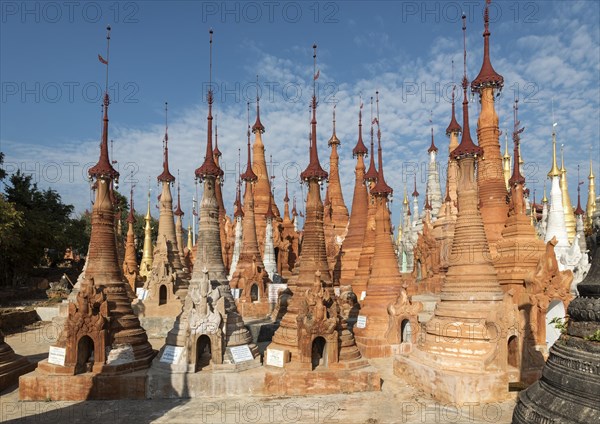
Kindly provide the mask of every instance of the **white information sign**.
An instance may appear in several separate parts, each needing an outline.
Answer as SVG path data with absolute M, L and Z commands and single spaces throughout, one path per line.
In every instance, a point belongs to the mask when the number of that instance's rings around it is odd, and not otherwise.
M 285 351 L 274 349 L 267 349 L 267 359 L 266 364 L 271 366 L 282 367 L 284 366 L 284 355 Z
M 237 363 L 253 360 L 254 358 L 250 350 L 248 344 L 229 348 L 230 349 L 234 362 Z
M 137 298 L 140 300 L 144 300 L 146 299 L 149 291 L 143 288 L 137 288 L 136 291 Z
M 365 299 L 366 297 L 366 293 L 367 295 L 366 291 L 362 291 L 361 294 L 360 299 L 361 301 Z
M 277 284 L 273 283 L 268 286 L 268 291 L 269 303 L 276 303 L 280 292 L 287 289 L 287 284 Z
M 184 348 L 180 346 L 166 345 L 160 360 L 160 362 L 174 364 L 178 362 Z
M 241 294 L 241 289 L 237 288 L 231 288 L 231 293 L 234 299 L 239 299 Z
M 340 287 L 334 287 L 334 291 L 335 295 L 339 297 L 340 295 Z
M 358 315 L 356 323 L 356 328 L 357 328 L 361 329 L 366 327 L 367 319 L 367 317 L 362 315 Z
M 66 349 L 64 348 L 57 347 L 53 346 L 50 346 L 49 350 L 48 363 L 57 365 L 64 366 L 65 362 L 66 353 Z

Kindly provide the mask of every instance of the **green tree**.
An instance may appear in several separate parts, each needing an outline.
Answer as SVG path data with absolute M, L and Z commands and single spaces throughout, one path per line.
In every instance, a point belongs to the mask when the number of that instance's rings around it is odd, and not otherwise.
M 5 188 L 5 200 L 12 205 L 21 218 L 20 225 L 15 224 L 11 227 L 13 232 L 7 241 L 3 236 L 4 259 L 3 263 L 4 267 L 0 284 L 16 284 L 27 276 L 32 268 L 40 265 L 43 259 L 49 257 L 53 262 L 61 258 L 65 251 L 70 245 L 76 228 L 72 222 L 70 216 L 73 211 L 73 206 L 62 203 L 60 195 L 52 189 L 42 190 L 38 189 L 37 184 L 32 182 L 32 177 L 18 171 L 9 177 L 9 183 Z

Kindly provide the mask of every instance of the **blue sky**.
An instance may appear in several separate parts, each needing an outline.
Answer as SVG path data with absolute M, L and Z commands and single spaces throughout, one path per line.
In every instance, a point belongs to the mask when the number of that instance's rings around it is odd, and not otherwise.
M 6 153 L 6 170 L 22 167 L 35 175 L 41 187 L 53 187 L 80 212 L 89 206 L 89 188 L 82 175 L 89 164 L 97 160 L 100 131 L 100 88 L 104 88 L 104 67 L 97 61 L 97 53 L 105 55 L 105 25 L 112 25 L 110 83 L 113 100 L 110 110 L 110 138 L 114 140 L 114 156 L 122 173 L 121 192 L 128 192 L 133 169 L 138 209 L 144 204 L 148 176 L 156 193 L 156 177 L 161 171 L 161 143 L 164 132 L 164 102 L 168 100 L 171 173 L 180 169 L 186 221 L 194 191 L 193 171 L 202 161 L 206 137 L 206 107 L 202 91 L 208 81 L 208 28 L 214 28 L 214 80 L 219 88 L 215 105 L 219 126 L 219 146 L 223 152 L 227 176 L 224 188 L 226 207 L 232 213 L 237 150 L 245 144 L 246 100 L 253 100 L 257 73 L 262 91 L 261 119 L 267 131 L 262 139 L 276 162 L 276 199 L 283 198 L 285 172 L 301 204 L 301 189 L 295 180 L 295 171 L 307 166 L 308 107 L 312 80 L 312 43 L 318 43 L 319 92 L 318 135 L 321 161 L 327 163 L 332 104 L 337 103 L 337 133 L 342 142 L 340 168 L 346 204 L 351 206 L 354 162 L 350 152 L 356 142 L 359 95 L 362 91 L 366 116 L 369 112 L 368 99 L 378 88 L 386 178 L 394 189 L 393 220 L 398 223 L 404 181 L 412 182 L 412 168 L 419 165 L 418 191 L 424 192 L 431 109 L 436 142 L 445 162 L 448 142 L 444 131 L 450 120 L 451 60 L 456 60 L 455 82 L 462 77 L 462 41 L 460 11 L 468 12 L 468 78 L 475 78 L 482 63 L 483 2 L 191 2 L 1 2 L 0 19 L 0 150 Z M 505 88 L 497 104 L 501 128 L 512 132 L 512 103 L 515 92 L 520 94 L 520 119 L 525 129 L 522 148 L 530 189 L 536 188 L 539 201 L 551 156 L 551 99 L 554 103 L 559 143 L 564 143 L 571 199 L 575 204 L 577 164 L 582 166 L 581 180 L 587 176 L 590 156 L 594 159 L 596 174 L 600 176 L 600 15 L 598 2 L 508 2 L 491 3 L 492 64 L 505 79 Z M 477 102 L 470 103 L 472 137 L 476 138 Z M 582 190 L 584 208 L 587 197 L 587 183 Z M 368 141 L 368 126 L 363 133 Z

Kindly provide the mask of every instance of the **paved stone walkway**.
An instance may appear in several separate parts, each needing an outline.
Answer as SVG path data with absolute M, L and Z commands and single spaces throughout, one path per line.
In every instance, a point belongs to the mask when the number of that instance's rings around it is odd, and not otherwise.
M 391 358 L 371 361 L 379 370 L 383 380 L 382 391 L 375 393 L 358 393 L 323 396 L 288 397 L 241 397 L 138 401 L 32 402 L 19 402 L 17 388 L 13 387 L 0 394 L 0 422 L 21 423 L 56 423 L 63 424 L 125 423 L 130 424 L 151 423 L 352 423 L 384 424 L 391 423 L 462 423 L 477 424 L 490 423 L 499 424 L 510 423 L 514 401 L 495 404 L 473 405 L 458 409 L 452 405 L 438 404 L 428 396 L 393 375 Z M 47 357 L 48 346 L 56 340 L 58 331 L 50 324 L 45 324 L 18 334 L 9 335 L 6 339 L 16 352 L 35 362 Z M 159 348 L 164 340 L 151 340 L 154 347 Z

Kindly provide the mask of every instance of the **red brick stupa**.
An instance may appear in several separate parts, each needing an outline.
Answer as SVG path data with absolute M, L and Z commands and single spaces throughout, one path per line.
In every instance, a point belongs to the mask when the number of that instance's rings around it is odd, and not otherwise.
M 380 376 L 360 355 L 353 338 L 340 314 L 340 301 L 334 294 L 326 256 L 323 222 L 323 205 L 320 193 L 320 186 L 328 176 L 319 163 L 317 144 L 316 111 L 317 104 L 316 93 L 316 44 L 314 47 L 315 71 L 312 104 L 310 159 L 309 165 L 301 174 L 301 178 L 308 186 L 303 244 L 298 272 L 290 279 L 289 288 L 292 294 L 281 322 L 266 353 L 266 363 L 269 368 L 265 377 L 265 389 L 272 394 L 293 394 L 344 393 L 357 391 L 380 390 Z
M 145 398 L 145 373 L 136 371 L 147 369 L 156 353 L 148 341 L 146 334 L 133 310 L 127 290 L 128 282 L 124 277 L 118 261 L 114 222 L 115 211 L 113 185 L 119 174 L 111 165 L 108 152 L 108 47 L 107 58 L 101 60 L 107 67 L 107 81 L 104 99 L 104 115 L 99 162 L 89 169 L 89 176 L 97 181 L 96 197 L 92 212 L 92 227 L 85 275 L 74 303 L 69 304 L 68 318 L 57 342 L 51 349 L 49 358 L 40 362 L 37 371 L 21 378 L 19 392 L 20 400 L 44 400 L 135 399 Z M 106 39 L 110 41 L 110 26 Z
M 437 304 L 432 318 L 427 323 L 419 341 L 419 345 L 410 355 L 397 357 L 394 364 L 394 372 L 435 397 L 439 401 L 461 405 L 471 402 L 496 402 L 510 398 L 508 373 L 510 330 L 516 328 L 518 321 L 516 306 L 504 295 L 491 259 L 483 222 L 478 207 L 478 191 L 475 179 L 476 160 L 483 150 L 472 142 L 469 126 L 466 67 L 466 16 L 463 14 L 464 52 L 463 100 L 463 130 L 461 144 L 451 153 L 459 165 L 458 200 L 458 212 L 449 267 L 441 293 L 441 300 Z

